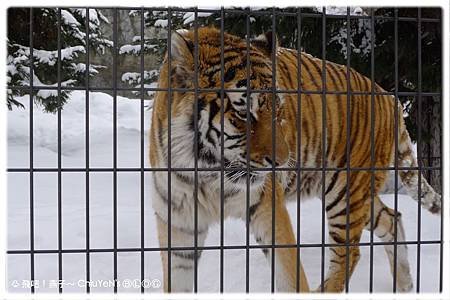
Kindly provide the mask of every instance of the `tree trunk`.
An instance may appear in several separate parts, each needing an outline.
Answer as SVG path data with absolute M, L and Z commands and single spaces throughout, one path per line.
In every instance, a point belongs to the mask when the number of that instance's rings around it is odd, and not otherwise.
M 435 96 L 431 97 L 422 97 L 422 107 L 421 118 L 422 138 L 420 144 L 422 159 L 422 166 L 427 167 L 433 167 L 437 168 L 440 167 L 442 162 L 441 157 L 442 128 L 441 105 L 441 101 L 440 97 Z M 442 175 L 440 170 L 425 170 L 422 172 L 424 176 L 435 190 L 440 193 L 442 189 Z

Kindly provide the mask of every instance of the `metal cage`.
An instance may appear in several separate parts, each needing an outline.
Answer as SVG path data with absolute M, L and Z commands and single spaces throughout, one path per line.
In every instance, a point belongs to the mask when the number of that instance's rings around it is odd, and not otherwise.
M 166 11 L 168 16 L 167 30 L 169 38 L 172 28 L 171 16 L 174 11 L 192 12 L 194 16 L 193 28 L 197 39 L 198 21 L 198 13 L 218 13 L 220 17 L 221 43 L 222 47 L 221 60 L 221 88 L 214 91 L 220 94 L 221 104 L 224 100 L 224 74 L 223 39 L 225 14 L 235 14 L 245 18 L 247 42 L 249 47 L 251 15 L 256 14 L 266 15 L 272 19 L 271 30 L 276 31 L 276 18 L 286 16 L 297 18 L 297 31 L 300 35 L 303 19 L 307 17 L 321 19 L 322 37 L 322 73 L 323 85 L 321 91 L 304 91 L 299 81 L 297 90 L 288 91 L 276 89 L 276 76 L 272 76 L 272 87 L 269 92 L 274 96 L 278 93 L 292 93 L 297 95 L 298 103 L 298 111 L 301 111 L 301 97 L 307 94 L 321 94 L 323 106 L 322 124 L 325 129 L 326 99 L 327 94 L 337 94 L 341 92 L 326 91 L 326 22 L 330 19 L 340 18 L 346 21 L 346 32 L 350 32 L 350 20 L 368 19 L 371 23 L 371 33 L 373 37 L 376 20 L 386 20 L 394 22 L 394 45 L 395 77 L 394 90 L 385 94 L 395 96 L 415 96 L 418 100 L 419 111 L 418 118 L 420 124 L 422 96 L 434 96 L 442 98 L 442 91 L 437 92 L 422 90 L 422 46 L 421 25 L 426 22 L 441 23 L 441 19 L 435 19 L 422 17 L 421 8 L 417 8 L 417 17 L 401 17 L 395 7 L 393 16 L 376 16 L 372 8 L 370 15 L 352 15 L 348 7 L 346 15 L 326 15 L 326 8 L 317 14 L 305 13 L 298 7 L 295 13 L 274 9 L 258 11 L 247 9 L 228 8 L 212 9 L 188 8 L 164 8 L 125 7 L 120 8 L 109 8 L 113 11 L 112 34 L 113 40 L 112 73 L 113 78 L 112 87 L 99 87 L 91 86 L 88 71 L 85 77 L 85 87 L 67 87 L 61 85 L 61 8 L 57 9 L 58 35 L 57 86 L 51 87 L 37 86 L 33 80 L 33 34 L 35 30 L 33 11 L 39 8 L 30 8 L 29 12 L 30 82 L 29 86 L 8 86 L 8 89 L 21 91 L 30 96 L 29 129 L 30 133 L 29 146 L 29 168 L 9 167 L 7 173 L 29 173 L 29 241 L 30 245 L 29 249 L 8 249 L 7 255 L 27 255 L 30 260 L 30 269 L 29 280 L 34 281 L 36 272 L 35 261 L 36 256 L 42 254 L 58 254 L 58 279 L 63 281 L 63 254 L 80 253 L 86 256 L 85 279 L 89 282 L 91 273 L 90 256 L 94 253 L 113 253 L 113 280 L 118 278 L 117 255 L 121 252 L 132 252 L 140 254 L 140 279 L 145 280 L 144 261 L 146 252 L 168 251 L 169 289 L 170 291 L 170 259 L 172 249 L 195 251 L 194 270 L 194 292 L 198 291 L 198 258 L 200 251 L 220 251 L 220 292 L 224 292 L 224 251 L 234 249 L 246 250 L 246 292 L 249 292 L 250 279 L 249 264 L 250 249 L 272 249 L 284 247 L 296 247 L 298 259 L 302 248 L 318 249 L 321 254 L 321 283 L 324 283 L 325 263 L 325 249 L 333 245 L 325 241 L 325 205 L 322 201 L 322 243 L 302 243 L 300 236 L 300 226 L 308 226 L 300 223 L 300 195 L 297 189 L 297 243 L 293 245 L 277 245 L 274 238 L 275 218 L 272 216 L 272 243 L 268 245 L 249 245 L 249 208 L 250 182 L 247 175 L 246 232 L 246 244 L 232 246 L 224 244 L 224 195 L 223 190 L 225 169 L 223 140 L 224 120 L 223 105 L 221 109 L 221 155 L 222 159 L 220 168 L 213 169 L 221 174 L 221 199 L 220 244 L 215 246 L 197 246 L 198 171 L 212 171 L 198 167 L 198 137 L 195 133 L 195 167 L 178 171 L 193 171 L 195 175 L 194 187 L 196 233 L 193 247 L 172 247 L 171 242 L 171 230 L 168 231 L 168 247 L 145 247 L 144 237 L 149 228 L 145 228 L 144 198 L 145 174 L 151 172 L 173 172 L 170 155 L 168 157 L 168 168 L 146 168 L 146 150 L 144 146 L 144 94 L 148 91 L 159 91 L 163 89 L 146 87 L 141 79 L 140 88 L 126 88 L 117 86 L 118 28 L 118 11 L 126 9 L 139 11 L 141 15 L 141 45 L 144 49 L 144 10 Z M 74 168 L 66 168 L 62 166 L 61 143 L 62 132 L 61 109 L 57 111 L 58 153 L 57 168 L 36 168 L 33 150 L 33 96 L 36 90 L 54 90 L 60 96 L 62 90 L 76 90 L 85 91 L 85 126 L 86 138 L 85 165 Z M 90 138 L 89 134 L 90 92 L 107 90 L 113 94 L 113 168 L 90 167 Z M 62 175 L 66 172 L 85 173 L 86 228 L 85 249 L 71 249 L 63 248 L 62 213 Z M 133 91 L 140 92 L 141 101 L 140 114 L 141 141 L 140 146 L 140 167 L 119 167 L 117 163 L 117 100 L 118 91 Z M 34 233 L 34 207 L 35 173 L 48 172 L 57 174 L 57 214 L 58 226 L 57 231 L 58 247 L 54 249 L 36 249 Z M 90 175 L 95 172 L 103 172 L 112 174 L 113 190 L 113 248 L 91 248 L 89 208 L 91 199 L 90 191 L 91 187 Z M 141 246 L 134 248 L 119 248 L 117 239 L 118 215 L 117 196 L 118 181 L 116 176 L 121 172 L 136 172 L 140 174 L 140 225 Z M 398 31 L 398 23 L 403 21 L 417 22 L 418 81 L 417 92 L 407 92 L 399 91 L 399 61 L 398 54 L 399 36 L 404 33 Z M 403 242 L 417 247 L 417 279 L 415 285 L 416 292 L 421 292 L 420 283 L 420 250 L 422 245 L 440 245 L 439 291 L 442 292 L 443 256 L 442 214 L 439 240 L 421 240 L 421 208 L 419 200 L 417 214 L 417 239 Z M 371 211 L 371 226 L 373 226 L 374 173 L 377 169 L 373 165 L 374 147 L 373 113 L 371 119 L 371 154 L 372 160 L 370 168 L 351 168 L 349 164 L 344 168 L 330 168 L 324 164 L 319 168 L 313 168 L 309 171 L 320 171 L 322 180 L 322 200 L 325 194 L 325 171 L 342 171 L 347 173 L 347 182 L 351 171 L 371 171 L 372 206 Z M 442 162 L 437 166 L 424 166 L 420 145 L 424 142 L 419 129 L 418 134 L 418 153 L 419 175 L 424 171 L 436 171 L 442 173 Z M 368 243 L 357 243 L 370 249 L 370 279 L 368 292 L 373 292 L 373 247 L 384 243 L 374 241 L 372 232 Z M 350 75 L 351 55 L 347 55 L 347 92 L 341 93 L 347 100 L 347 109 L 350 108 L 352 95 L 357 93 L 350 90 Z M 310 170 L 298 165 L 294 168 L 279 168 L 272 164 L 272 168 L 262 169 L 273 174 L 278 171 L 295 171 L 300 179 L 300 172 Z M 370 59 L 371 71 L 370 78 L 373 83 L 375 76 L 375 49 L 372 42 Z M 398 151 L 395 151 L 395 166 L 381 169 L 394 171 L 396 191 L 398 183 Z M 275 292 L 275 255 L 271 255 L 271 291 Z M 349 277 L 348 250 L 351 245 L 348 241 L 349 228 L 347 225 L 347 263 L 345 292 L 349 291 Z M 198 79 L 196 75 L 194 90 L 188 90 L 197 96 L 199 92 L 212 91 L 198 88 Z M 198 130 L 198 105 L 194 105 L 194 129 Z M 144 54 L 140 53 L 140 77 L 144 78 Z M 89 24 L 87 20 L 86 27 L 86 53 L 89 53 Z M 198 45 L 194 43 L 195 70 L 198 68 Z M 171 65 L 171 41 L 167 38 L 168 64 Z M 171 176 L 168 176 L 168 199 L 171 197 Z M 376 93 L 372 84 L 371 101 L 372 109 Z M 346 143 L 347 159 L 350 154 L 350 140 L 346 139 Z M 396 260 L 398 242 L 395 237 L 394 248 L 394 256 Z M 89 70 L 90 55 L 85 55 L 85 64 Z M 171 141 L 171 118 L 169 113 L 168 130 Z M 169 229 L 170 227 L 171 201 L 168 201 Z M 302 49 L 301 38 L 297 40 L 298 54 Z M 393 279 L 392 291 L 396 293 L 396 275 Z M 247 150 L 247 165 L 246 172 L 250 171 L 249 154 Z M 351 47 L 349 37 L 346 41 L 347 54 Z M 272 65 L 276 66 L 276 55 L 272 53 Z M 395 139 L 396 149 L 398 145 L 398 134 L 396 129 Z M 89 20 L 89 8 L 83 7 L 86 11 L 86 19 Z M 249 58 L 247 53 L 247 76 L 249 73 Z M 170 98 L 174 90 L 169 86 L 168 93 Z M 397 191 L 395 195 L 395 211 L 397 211 Z M 325 146 L 327 141 L 325 132 L 322 142 Z M 350 126 L 347 124 L 347 137 L 350 136 Z M 63 286 L 58 285 L 59 294 L 63 292 Z M 250 95 L 250 85 L 247 83 L 247 95 Z M 35 286 L 30 286 L 30 292 L 35 293 Z M 346 193 L 348 199 L 350 190 L 348 183 Z M 113 289 L 114 294 L 119 291 L 116 284 Z M 347 221 L 350 207 L 347 200 Z M 273 101 L 272 118 L 276 110 Z M 272 214 L 275 215 L 275 205 L 272 204 Z M 275 139 L 273 134 L 272 145 L 274 150 Z M 247 136 L 251 133 L 247 123 Z M 272 160 L 275 160 L 275 149 L 272 154 Z M 90 293 L 90 287 L 86 286 L 86 292 Z M 272 131 L 277 130 L 272 122 Z M 297 152 L 302 142 L 298 141 Z M 322 160 L 326 161 L 324 150 Z M 300 75 L 301 63 L 297 71 Z M 298 129 L 302 125 L 298 119 Z M 394 275 L 398 271 L 394 265 Z M 143 285 L 139 290 L 144 293 Z M 347 122 L 351 122 L 349 113 Z M 398 126 L 397 117 L 394 126 Z M 247 106 L 247 117 L 250 112 Z M 300 187 L 299 179 L 296 187 Z M 171 101 L 168 105 L 170 111 Z M 442 157 L 442 145 L 440 152 Z

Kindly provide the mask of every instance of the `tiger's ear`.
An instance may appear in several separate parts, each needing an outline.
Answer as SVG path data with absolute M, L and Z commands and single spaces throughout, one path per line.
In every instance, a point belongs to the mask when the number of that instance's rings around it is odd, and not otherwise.
M 171 35 L 171 59 L 173 60 L 191 62 L 193 59 L 193 52 L 194 46 L 192 42 L 186 38 L 180 33 L 176 31 L 173 31 Z
M 186 36 L 186 32 L 181 32 L 173 31 L 171 35 L 171 39 L 170 56 L 172 62 L 171 67 L 170 73 L 172 78 L 172 83 L 174 87 L 187 88 L 191 87 L 194 71 L 193 51 L 194 47 L 192 42 Z
M 269 57 L 271 57 L 272 53 L 276 53 L 276 49 L 278 48 L 278 39 L 276 35 L 271 31 L 269 31 L 265 33 L 260 35 L 251 41 L 251 44 L 258 49 L 264 54 Z

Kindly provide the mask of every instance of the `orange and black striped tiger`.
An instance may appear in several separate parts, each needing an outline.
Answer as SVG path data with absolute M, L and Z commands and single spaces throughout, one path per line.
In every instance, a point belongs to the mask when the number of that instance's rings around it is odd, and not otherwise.
M 170 270 L 171 291 L 188 292 L 193 288 L 194 260 L 201 257 L 202 251 L 179 247 L 203 246 L 209 227 L 220 220 L 222 192 L 224 197 L 224 216 L 246 219 L 246 185 L 250 186 L 248 215 L 251 232 L 270 261 L 272 238 L 272 204 L 275 209 L 275 245 L 295 245 L 296 241 L 284 200 L 299 192 L 302 199 L 324 195 L 324 199 L 330 243 L 329 269 L 322 288 L 327 292 L 341 292 L 345 286 L 347 252 L 344 243 L 349 240 L 348 257 L 350 276 L 360 256 L 358 244 L 364 228 L 369 229 L 372 222 L 375 234 L 384 242 L 393 242 L 395 229 L 393 225 L 397 219 L 397 241 L 404 241 L 405 237 L 400 214 L 383 204 L 377 194 L 386 180 L 388 167 L 393 165 L 395 142 L 395 105 L 398 109 L 398 166 L 403 167 L 417 167 L 409 135 L 405 127 L 401 106 L 392 96 L 376 94 L 372 104 L 370 90 L 380 93 L 383 89 L 356 71 L 334 63 L 325 62 L 325 83 L 322 79 L 322 61 L 303 52 L 299 59 L 297 50 L 278 47 L 273 50 L 272 44 L 277 45 L 270 32 L 250 42 L 225 32 L 222 50 L 220 30 L 207 27 L 198 29 L 197 36 L 193 30 L 173 33 L 171 37 L 171 56 L 170 67 L 167 54 L 161 69 L 158 88 L 172 91 L 157 91 L 154 104 L 150 137 L 150 159 L 152 167 L 163 168 L 171 167 L 170 182 L 166 172 L 153 172 L 154 193 L 153 204 L 156 215 L 160 247 L 168 247 L 168 205 L 170 200 L 170 243 L 171 251 Z M 302 292 L 310 291 L 301 263 L 297 261 L 296 247 L 280 247 L 275 250 L 276 290 L 294 292 L 299 285 Z M 406 245 L 398 244 L 397 287 L 399 291 L 409 291 L 412 285 Z M 422 177 L 420 200 L 423 206 L 433 213 L 440 212 L 441 198 Z M 417 201 L 418 170 L 403 169 L 398 170 L 402 181 Z M 374 221 L 370 222 L 372 163 L 375 168 L 383 168 L 374 173 Z M 164 273 L 164 290 L 168 291 L 168 251 L 161 251 Z M 271 172 L 254 170 L 259 167 L 269 171 L 273 166 L 288 169 L 276 172 L 276 178 L 272 181 Z M 393 246 L 386 245 L 386 251 L 393 269 Z M 223 191 L 221 191 L 221 162 L 225 167 Z M 301 94 L 300 111 L 297 90 L 300 84 L 301 91 L 317 91 Z M 290 93 L 273 93 L 273 79 L 277 90 L 295 91 Z M 288 170 L 299 165 L 302 169 L 299 179 L 296 172 Z M 347 86 L 351 92 L 349 111 L 347 108 Z M 333 169 L 324 172 L 325 177 L 322 181 L 322 166 Z M 371 129 L 373 125 L 373 154 L 371 150 Z M 276 70 L 272 65 L 272 55 L 276 56 Z M 322 86 L 333 93 L 321 94 Z M 197 150 L 198 173 L 194 173 Z M 275 145 L 272 150 L 272 133 Z M 195 93 L 194 88 L 204 89 Z M 351 169 L 347 178 L 347 166 Z

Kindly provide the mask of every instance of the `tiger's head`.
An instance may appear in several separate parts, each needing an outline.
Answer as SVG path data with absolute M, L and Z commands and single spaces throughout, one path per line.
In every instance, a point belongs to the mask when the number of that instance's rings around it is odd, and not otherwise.
M 160 74 L 159 87 L 164 89 L 172 87 L 171 115 L 172 167 L 194 167 L 195 140 L 197 140 L 198 158 L 198 168 L 219 168 L 221 164 L 221 148 L 223 131 L 223 149 L 224 167 L 233 169 L 225 172 L 226 180 L 241 187 L 246 185 L 246 171 L 238 169 L 246 168 L 248 160 L 251 168 L 268 168 L 286 165 L 289 159 L 289 150 L 283 134 L 282 122 L 283 118 L 282 100 L 278 94 L 272 93 L 272 33 L 267 33 L 249 42 L 236 36 L 224 33 L 223 40 L 223 73 L 221 65 L 221 31 L 211 27 L 198 28 L 197 35 L 192 31 L 173 32 L 171 39 L 171 53 L 170 71 L 167 54 Z M 249 175 L 253 187 L 263 184 L 266 172 L 253 171 Z M 159 92 L 156 98 L 155 106 L 159 105 L 167 110 L 168 92 Z M 197 124 L 198 134 L 195 138 L 195 124 Z M 274 142 L 272 138 L 273 127 L 275 129 Z M 199 90 L 196 94 L 194 90 L 197 86 Z M 197 64 L 194 58 L 198 55 Z M 221 117 L 223 111 L 223 124 Z

